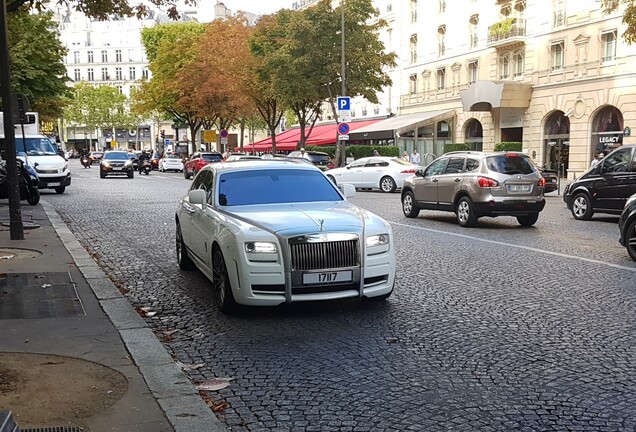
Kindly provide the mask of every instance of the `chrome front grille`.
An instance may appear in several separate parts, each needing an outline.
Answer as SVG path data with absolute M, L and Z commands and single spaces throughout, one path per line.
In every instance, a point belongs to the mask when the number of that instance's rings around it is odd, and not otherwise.
M 301 271 L 355 267 L 360 265 L 358 239 L 356 235 L 356 238 L 347 240 L 325 241 L 305 241 L 295 242 L 290 239 L 290 247 L 292 263 L 292 271 Z

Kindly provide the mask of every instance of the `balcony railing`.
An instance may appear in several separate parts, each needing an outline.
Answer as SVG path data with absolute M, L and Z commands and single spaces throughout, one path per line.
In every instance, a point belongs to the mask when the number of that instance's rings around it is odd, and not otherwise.
M 499 46 L 524 40 L 526 35 L 525 20 L 516 19 L 513 23 L 506 25 L 505 21 L 491 25 L 488 29 L 488 44 L 492 46 Z

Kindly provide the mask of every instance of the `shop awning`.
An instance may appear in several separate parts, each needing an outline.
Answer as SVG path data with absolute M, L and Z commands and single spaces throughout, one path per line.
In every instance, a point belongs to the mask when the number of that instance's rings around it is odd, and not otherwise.
M 337 126 L 335 122 L 315 125 L 305 145 L 335 145 L 337 138 Z M 276 147 L 277 151 L 289 151 L 296 150 L 300 137 L 300 128 L 296 127 L 281 133 L 276 136 Z M 272 151 L 272 139 L 269 137 L 253 144 L 245 145 L 244 150 L 248 151 L 263 152 Z M 381 119 L 373 119 L 371 120 L 357 121 L 349 123 L 351 133 L 361 128 L 381 121 Z M 307 133 L 310 128 L 306 128 Z
M 418 128 L 427 126 L 437 121 L 449 119 L 455 115 L 455 110 L 438 110 L 436 111 L 431 111 L 407 114 L 395 116 L 358 129 L 354 133 L 350 133 L 350 140 L 373 140 L 394 139 L 397 135 L 408 132 L 413 131 Z
M 494 108 L 528 108 L 532 95 L 532 85 L 515 81 L 498 81 L 482 80 L 474 83 L 466 90 L 461 91 L 460 94 L 464 111 L 490 111 Z

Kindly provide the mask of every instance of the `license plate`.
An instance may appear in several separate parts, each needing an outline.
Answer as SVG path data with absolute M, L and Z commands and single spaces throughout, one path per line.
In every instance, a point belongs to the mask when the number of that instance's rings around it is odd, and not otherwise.
M 557 180 L 556 179 L 552 179 L 551 182 L 553 183 L 557 183 Z
M 303 273 L 303 284 L 308 285 L 319 284 L 348 282 L 352 281 L 352 271 L 347 271 L 322 272 L 316 273 Z
M 54 182 L 56 183 L 47 183 L 47 186 L 50 187 L 59 187 L 61 184 L 58 182 Z
M 531 185 L 508 185 L 508 191 L 511 192 L 529 192 L 531 189 Z

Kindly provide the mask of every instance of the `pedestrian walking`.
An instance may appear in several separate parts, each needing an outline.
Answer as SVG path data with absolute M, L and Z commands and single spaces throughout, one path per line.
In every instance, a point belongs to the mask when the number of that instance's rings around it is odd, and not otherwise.
M 596 166 L 604 157 L 605 156 L 604 153 L 601 152 L 596 155 L 596 156 L 592 161 L 590 166 L 591 168 Z
M 412 154 L 411 157 L 411 163 L 419 165 L 421 161 L 419 153 L 418 154 L 417 149 L 414 149 Z
M 380 156 L 380 154 L 377 149 L 374 149 L 373 152 L 373 156 Z
M 410 160 L 409 156 L 407 151 L 405 150 L 402 155 L 401 159 L 407 162 L 411 161 Z

